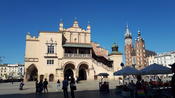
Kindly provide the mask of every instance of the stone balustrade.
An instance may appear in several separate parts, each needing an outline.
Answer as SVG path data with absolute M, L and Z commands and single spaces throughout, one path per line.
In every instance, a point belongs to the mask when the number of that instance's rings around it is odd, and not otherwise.
M 93 56 L 90 54 L 81 54 L 69 53 L 64 53 L 64 57 L 69 58 L 91 58 Z

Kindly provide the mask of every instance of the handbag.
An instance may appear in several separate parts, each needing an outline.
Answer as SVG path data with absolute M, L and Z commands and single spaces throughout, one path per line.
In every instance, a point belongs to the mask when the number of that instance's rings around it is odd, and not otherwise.
M 77 89 L 75 84 L 73 83 L 71 83 L 70 87 L 71 85 L 71 89 L 76 90 Z

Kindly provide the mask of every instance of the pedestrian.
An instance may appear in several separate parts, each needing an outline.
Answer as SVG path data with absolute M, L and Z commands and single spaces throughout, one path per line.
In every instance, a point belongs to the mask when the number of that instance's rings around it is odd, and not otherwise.
M 171 66 L 171 71 L 172 69 L 173 74 L 171 82 L 172 94 L 173 98 L 175 98 L 175 63 L 169 66 Z
M 36 90 L 36 94 L 39 93 L 39 84 L 37 79 L 35 83 Z
M 44 93 L 47 92 L 48 94 L 48 87 L 47 89 L 48 82 L 46 78 L 45 77 L 45 82 L 44 80 L 43 85 Z
M 67 92 L 68 86 L 68 81 L 66 77 L 65 77 L 63 81 L 62 82 L 62 87 L 64 95 L 64 98 L 68 98 L 68 90 Z
M 121 82 L 123 82 L 121 77 L 119 77 L 119 85 L 120 85 L 124 84 Z
M 19 88 L 21 90 L 23 90 L 23 85 L 24 87 L 23 79 L 20 83 Z
M 130 94 L 132 98 L 135 96 L 135 88 L 136 86 L 134 82 L 133 81 L 132 79 L 128 86 L 130 90 Z
M 79 77 L 76 76 L 76 82 L 78 85 L 79 81 Z
M 145 98 L 144 84 L 144 82 L 141 78 L 141 76 L 137 76 L 136 89 L 137 90 L 136 93 L 136 98 Z
M 39 85 L 38 83 L 38 87 L 39 93 L 42 93 L 43 89 L 43 80 L 40 80 Z
M 59 90 L 60 84 L 60 80 L 58 78 L 57 83 L 57 92 Z
M 70 85 L 71 95 L 72 98 L 75 98 L 74 91 L 75 90 L 76 90 L 75 80 L 73 76 L 72 76 L 70 81 Z

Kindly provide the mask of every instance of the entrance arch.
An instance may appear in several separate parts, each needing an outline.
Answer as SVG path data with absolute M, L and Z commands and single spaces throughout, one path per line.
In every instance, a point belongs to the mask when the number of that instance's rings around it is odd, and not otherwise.
M 55 75 L 51 74 L 49 76 L 49 81 L 52 82 L 54 81 L 54 76 Z
M 27 77 L 28 82 L 29 81 L 33 81 L 37 80 L 38 76 L 38 70 L 34 64 L 30 65 L 27 69 L 27 73 L 26 71 L 27 75 L 26 73 Z
M 86 64 L 82 64 L 79 66 L 78 79 L 81 80 L 87 80 L 87 75 L 88 65 Z
M 73 71 L 75 68 L 75 66 L 73 64 L 69 63 L 70 64 L 66 64 L 64 70 L 64 78 L 67 78 L 68 79 L 73 76 L 74 78 L 74 74 Z

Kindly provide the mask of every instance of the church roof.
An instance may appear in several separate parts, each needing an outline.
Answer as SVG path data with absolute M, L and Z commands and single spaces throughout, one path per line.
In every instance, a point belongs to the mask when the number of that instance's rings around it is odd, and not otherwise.
M 151 56 L 155 56 L 156 54 L 154 51 L 146 50 L 145 49 L 146 53 L 146 57 Z

